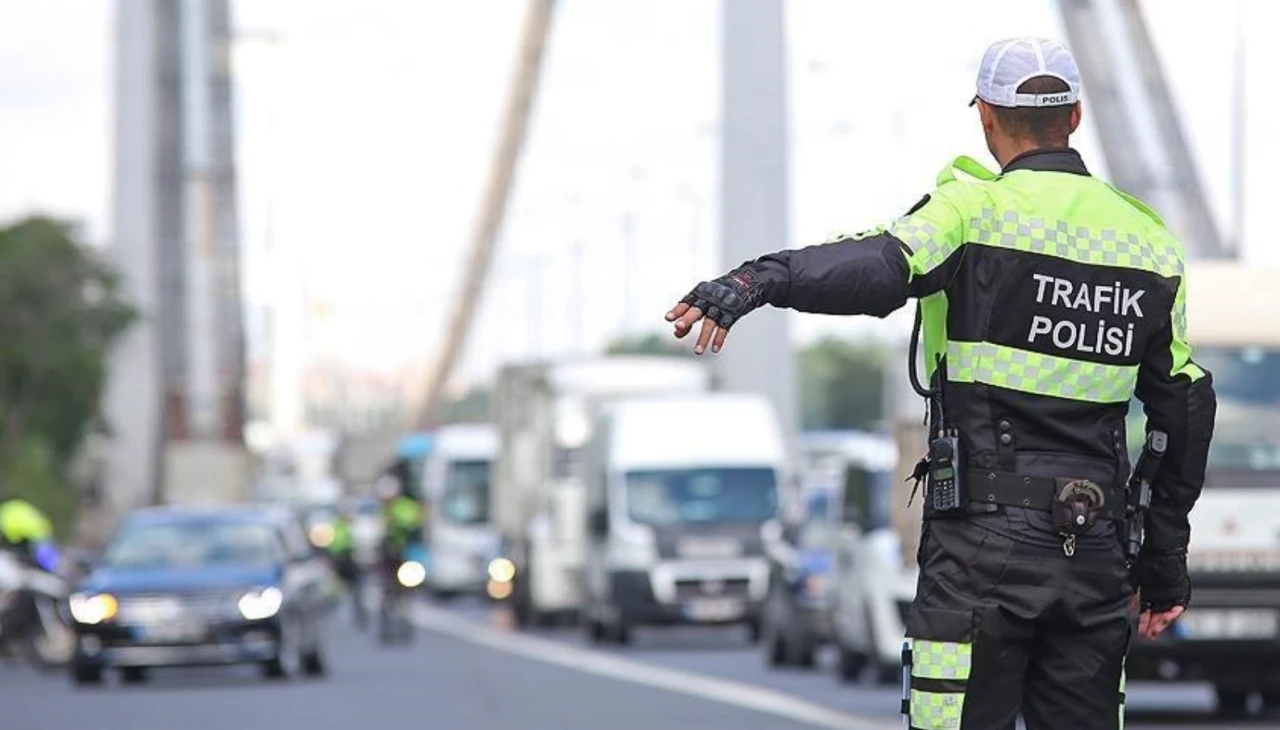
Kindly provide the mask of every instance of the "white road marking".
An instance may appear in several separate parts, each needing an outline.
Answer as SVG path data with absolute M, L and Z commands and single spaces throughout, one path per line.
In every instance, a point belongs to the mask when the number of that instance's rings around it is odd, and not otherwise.
M 900 727 L 900 720 L 880 720 L 843 713 L 797 697 L 756 685 L 716 678 L 705 675 L 655 666 L 524 634 L 499 630 L 427 605 L 418 604 L 412 618 L 422 628 L 494 650 L 501 651 L 595 675 L 680 693 L 740 707 L 831 730 L 883 730 Z

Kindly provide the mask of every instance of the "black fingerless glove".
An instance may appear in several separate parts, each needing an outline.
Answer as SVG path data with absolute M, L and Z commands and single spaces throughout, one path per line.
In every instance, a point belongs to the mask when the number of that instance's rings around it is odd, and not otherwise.
M 1131 570 L 1130 580 L 1133 587 L 1140 592 L 1142 609 L 1160 612 L 1169 610 L 1176 606 L 1188 607 L 1191 596 L 1191 587 L 1186 560 L 1185 550 L 1157 553 L 1143 553 Z
M 680 301 L 702 311 L 707 319 L 713 321 L 726 331 L 742 317 L 765 304 L 766 281 L 747 264 L 716 279 L 699 284 Z

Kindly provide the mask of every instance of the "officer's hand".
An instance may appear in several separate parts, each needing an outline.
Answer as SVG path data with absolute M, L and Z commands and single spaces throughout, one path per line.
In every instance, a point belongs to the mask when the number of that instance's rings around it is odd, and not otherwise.
M 1146 610 L 1141 613 L 1139 619 L 1139 633 L 1148 639 L 1155 639 L 1169 627 L 1186 609 L 1182 606 L 1177 606 L 1166 611 L 1158 612 Z
M 762 305 L 763 287 L 754 273 L 746 268 L 741 268 L 714 280 L 700 283 L 673 308 L 666 315 L 666 320 L 674 323 L 674 334 L 677 339 L 688 335 L 699 320 L 704 322 L 694 348 L 695 354 L 703 354 L 709 344 L 713 352 L 719 352 L 723 346 L 729 330 L 742 316 Z
M 1191 596 L 1191 586 L 1186 564 L 1185 549 L 1166 553 L 1143 553 L 1133 567 L 1131 575 L 1131 583 L 1139 591 L 1141 612 L 1138 631 L 1148 638 L 1154 638 L 1164 631 L 1174 620 L 1180 616 L 1189 604 Z

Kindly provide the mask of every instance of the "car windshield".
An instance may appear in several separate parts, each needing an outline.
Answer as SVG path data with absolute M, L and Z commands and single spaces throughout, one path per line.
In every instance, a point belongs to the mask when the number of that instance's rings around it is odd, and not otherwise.
M 489 519 L 489 490 L 491 461 L 454 461 L 449 466 L 443 505 L 443 514 L 448 521 L 460 524 L 483 524 Z
M 1196 347 L 1193 351 L 1194 360 L 1212 373 L 1218 403 L 1214 434 L 1208 458 L 1208 469 L 1212 471 L 1255 472 L 1280 470 L 1280 372 L 1280 350 L 1253 348 Z M 1130 410 L 1129 439 L 1131 450 L 1140 449 L 1145 429 L 1141 404 L 1134 403 Z
M 105 552 L 105 564 L 118 568 L 176 568 L 220 565 L 265 566 L 280 563 L 283 549 L 276 531 L 269 524 L 253 521 L 194 520 L 184 521 L 127 524 L 113 540 Z
M 627 472 L 625 476 L 628 515 L 632 521 L 653 526 L 665 526 L 686 523 L 760 523 L 775 516 L 777 509 L 777 476 L 772 468 L 701 468 L 640 471 Z

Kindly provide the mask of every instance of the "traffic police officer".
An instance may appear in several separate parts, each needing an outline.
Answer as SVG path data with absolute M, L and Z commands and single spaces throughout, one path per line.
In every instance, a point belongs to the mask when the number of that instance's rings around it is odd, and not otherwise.
M 1003 168 L 999 175 L 962 156 L 944 170 L 934 191 L 889 226 L 815 246 L 769 254 L 697 287 L 666 315 L 681 338 L 703 321 L 694 352 L 719 351 L 736 320 L 764 304 L 815 313 L 889 315 L 913 296 L 921 301 L 927 373 L 937 397 L 929 419 L 933 436 L 954 434 L 959 455 L 953 469 L 967 487 L 956 508 L 936 508 L 926 494 L 917 593 L 907 624 L 910 679 L 903 701 L 910 726 L 924 730 L 1012 730 L 1020 711 L 1029 730 L 1116 728 L 1123 725 L 1123 661 L 1130 636 L 1131 581 L 1141 594 L 1140 631 L 1154 638 L 1176 618 L 1191 599 L 1185 554 L 1189 538 L 1188 514 L 1200 494 L 1216 405 L 1210 374 L 1193 362 L 1185 334 L 1185 279 L 1183 251 L 1153 210 L 1093 176 L 1067 140 L 1081 121 L 1079 71 L 1069 51 L 1057 42 L 1031 38 L 1002 41 L 987 49 L 978 74 L 976 103 L 989 150 Z M 1124 423 L 1134 392 L 1144 404 L 1148 428 L 1167 432 L 1167 453 L 1157 472 L 1142 553 L 1130 570 L 1119 533 L 1129 470 Z M 1082 520 L 1077 526 L 1059 523 L 1053 508 L 1075 502 Z
M 43 564 L 49 561 L 41 560 L 43 549 L 52 545 L 54 534 L 52 523 L 39 509 L 26 500 L 15 498 L 0 502 L 0 546 L 8 547 L 29 561 L 53 569 Z
M 363 628 L 366 624 L 367 618 L 362 591 L 361 569 L 356 560 L 354 540 L 352 532 L 352 508 L 350 504 L 342 504 L 332 522 L 332 537 L 327 548 L 335 572 L 347 589 L 353 603 L 354 617 L 357 627 Z

